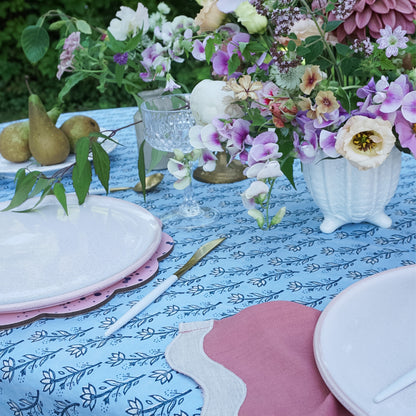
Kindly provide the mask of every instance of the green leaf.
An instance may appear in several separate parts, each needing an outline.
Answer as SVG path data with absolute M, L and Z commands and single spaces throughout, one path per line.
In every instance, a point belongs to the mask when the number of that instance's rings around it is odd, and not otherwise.
M 53 190 L 55 196 L 63 208 L 66 214 L 68 215 L 68 211 L 67 202 L 66 196 L 65 189 L 62 183 L 59 182 L 54 185 Z
M 207 63 L 210 63 L 212 57 L 215 51 L 215 43 L 213 38 L 209 38 L 206 44 L 205 49 L 205 54 Z
M 142 31 L 138 31 L 140 32 L 135 36 L 127 40 L 127 41 L 124 45 L 124 42 L 120 42 L 123 47 L 123 51 L 131 51 L 137 48 L 137 46 L 141 43 L 142 39 Z
M 61 91 L 59 93 L 58 97 L 61 102 L 63 101 L 63 97 L 77 84 L 81 81 L 89 76 L 87 73 L 81 72 L 77 72 L 65 79 L 65 84 Z
M 29 195 L 29 197 L 32 197 L 42 192 L 47 188 L 49 187 L 50 189 L 52 182 L 53 184 L 53 179 L 49 179 L 44 177 L 38 177 L 38 179 L 35 185 Z
M 237 54 L 233 54 L 229 60 L 228 63 L 228 74 L 231 75 L 235 72 L 240 65 L 241 63 L 238 55 Z
M 21 40 L 22 48 L 28 60 L 32 63 L 37 63 L 46 53 L 49 47 L 50 42 L 48 33 L 43 27 L 31 25 L 26 27 L 23 31 L 21 36 Z
M 344 21 L 328 21 L 322 27 L 325 32 L 330 32 L 334 30 L 340 26 L 343 22 Z
M 150 165 L 148 169 L 148 171 L 152 171 L 166 154 L 167 154 L 167 152 L 152 148 L 151 155 L 151 160 Z
M 124 51 L 124 43 L 115 39 L 113 35 L 109 31 L 107 32 L 108 38 L 108 47 L 115 53 L 123 53 Z
M 123 65 L 116 64 L 115 67 L 115 77 L 117 85 L 120 87 L 122 86 L 122 83 L 125 70 L 125 66 Z
M 290 40 L 287 46 L 287 49 L 292 52 L 296 50 L 296 43 L 292 40 Z
M 29 173 L 23 177 L 20 177 L 17 183 L 14 196 L 7 207 L 1 211 L 7 211 L 15 208 L 19 206 L 29 198 L 29 194 L 31 191 L 38 178 L 39 172 L 35 171 Z
M 79 32 L 80 30 L 80 32 L 88 35 L 92 33 L 92 31 L 90 25 L 84 20 L 76 20 L 76 27 Z
M 80 206 L 84 202 L 89 189 L 90 184 L 92 180 L 92 172 L 91 165 L 88 159 L 89 149 L 89 139 L 85 137 L 78 140 L 76 147 L 76 163 L 73 169 L 72 174 L 73 184 Z
M 109 191 L 109 183 L 110 167 L 110 163 L 109 156 L 103 148 L 100 143 L 93 141 L 91 144 L 92 148 L 93 160 L 95 171 L 101 183 L 106 190 L 107 194 Z
M 341 56 L 347 56 L 351 54 L 352 52 L 351 48 L 348 45 L 337 43 L 335 46 L 337 53 Z
M 67 22 L 63 20 L 58 20 L 60 21 L 53 22 L 53 23 L 49 25 L 49 30 L 53 31 L 57 30 L 60 30 L 63 26 L 67 25 Z
M 144 139 L 139 148 L 138 169 L 138 171 L 140 182 L 142 186 L 142 190 L 144 201 L 146 201 L 146 189 L 145 185 L 146 175 L 145 162 L 144 149 L 144 145 L 146 142 Z

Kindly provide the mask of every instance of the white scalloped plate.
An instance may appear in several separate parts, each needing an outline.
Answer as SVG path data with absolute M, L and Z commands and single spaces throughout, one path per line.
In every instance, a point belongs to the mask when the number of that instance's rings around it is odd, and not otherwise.
M 135 271 L 151 257 L 159 246 L 162 234 L 160 221 L 145 209 L 135 204 L 119 199 L 103 196 L 88 196 L 83 205 L 79 205 L 75 194 L 67 194 L 69 215 L 66 214 L 54 196 L 47 196 L 36 211 L 27 213 L 7 211 L 0 213 L 0 313 L 37 309 L 66 302 L 105 288 Z M 1 202 L 0 209 L 7 206 L 9 202 Z M 33 206 L 34 201 L 28 201 L 27 206 Z

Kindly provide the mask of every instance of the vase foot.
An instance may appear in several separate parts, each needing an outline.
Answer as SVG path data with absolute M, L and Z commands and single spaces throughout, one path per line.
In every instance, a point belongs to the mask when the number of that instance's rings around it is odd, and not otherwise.
M 338 218 L 334 217 L 325 217 L 323 221 L 320 226 L 320 230 L 324 233 L 331 233 L 343 225 L 345 225 L 347 222 Z
M 344 225 L 350 223 L 354 223 L 358 221 L 352 221 L 344 220 L 339 218 L 328 216 L 330 217 L 325 217 L 323 221 L 320 226 L 320 230 L 324 233 L 331 233 L 340 227 Z M 392 221 L 390 217 L 385 214 L 384 210 L 358 222 L 367 222 L 373 224 L 382 228 L 388 228 L 392 225 Z
M 390 217 L 385 214 L 386 213 L 382 211 L 375 214 L 367 219 L 368 222 L 373 224 L 382 228 L 390 228 L 392 224 L 392 221 Z

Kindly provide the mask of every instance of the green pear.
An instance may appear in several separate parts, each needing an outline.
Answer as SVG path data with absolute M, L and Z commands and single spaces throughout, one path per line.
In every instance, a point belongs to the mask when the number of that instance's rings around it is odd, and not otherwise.
M 49 117 L 39 96 L 35 94 L 30 94 L 29 99 L 29 148 L 33 157 L 42 165 L 51 165 L 63 162 L 69 154 L 70 147 L 68 139 L 65 134 L 61 131 Z
M 82 115 L 75 115 L 70 118 L 63 123 L 60 128 L 67 136 L 70 144 L 70 152 L 75 153 L 76 144 L 79 139 L 83 137 L 88 137 L 90 133 L 95 132 L 99 132 L 100 130 L 98 123 L 90 117 Z M 94 137 L 91 139 L 96 141 L 99 137 Z
M 29 120 L 25 120 L 8 125 L 0 132 L 0 153 L 4 159 L 12 162 L 19 163 L 27 161 L 32 156 L 29 147 Z M 58 107 L 55 107 L 47 113 L 54 125 L 57 121 L 61 111 Z

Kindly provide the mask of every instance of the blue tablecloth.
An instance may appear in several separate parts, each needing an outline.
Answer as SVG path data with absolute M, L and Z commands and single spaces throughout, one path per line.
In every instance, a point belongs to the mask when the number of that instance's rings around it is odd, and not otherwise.
M 206 228 L 186 231 L 168 225 L 163 228 L 175 241 L 173 252 L 160 263 L 159 275 L 145 286 L 116 296 L 98 309 L 73 317 L 37 320 L 24 326 L 0 331 L 0 415 L 9 415 L 170 415 L 193 416 L 199 414 L 203 403 L 201 390 L 192 380 L 172 370 L 164 359 L 165 349 L 177 334 L 179 322 L 219 319 L 232 315 L 249 306 L 274 300 L 288 300 L 322 310 L 342 290 L 361 279 L 385 270 L 416 263 L 416 161 L 404 154 L 399 186 L 386 211 L 394 220 L 391 229 L 382 229 L 366 223 L 345 225 L 332 234 L 322 234 L 319 229 L 322 216 L 307 190 L 298 164 L 295 169 L 296 191 L 292 188 L 286 179 L 280 179 L 274 192 L 276 208 L 285 205 L 288 211 L 280 225 L 270 231 L 260 231 L 241 203 L 240 193 L 248 186 L 248 182 L 220 185 L 194 182 L 194 195 L 205 205 L 217 208 L 221 214 L 218 222 Z M 204 241 L 226 235 L 226 240 L 135 319 L 108 339 L 104 338 L 104 329 L 163 279 L 179 268 Z M 135 184 L 138 180 L 136 139 L 134 126 L 120 131 L 116 137 L 121 144 L 111 155 L 110 187 Z M 183 194 L 172 187 L 174 178 L 166 172 L 164 182 L 143 201 L 142 196 L 130 190 L 111 195 L 139 204 L 158 216 L 177 205 Z M 136 108 L 109 109 L 81 113 L 95 118 L 102 127 L 116 129 L 132 123 Z M 0 201 L 10 200 L 14 193 L 13 177 L 0 176 Z M 91 189 L 100 188 L 98 180 L 94 177 Z M 71 115 L 65 114 L 58 120 L 58 125 Z M 69 179 L 64 181 L 67 191 L 71 191 Z

